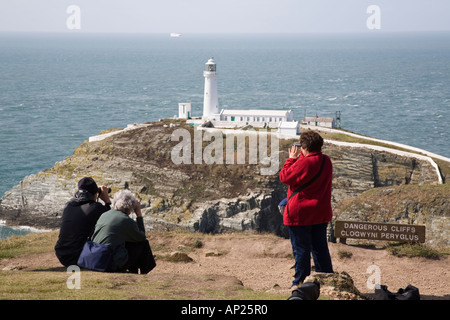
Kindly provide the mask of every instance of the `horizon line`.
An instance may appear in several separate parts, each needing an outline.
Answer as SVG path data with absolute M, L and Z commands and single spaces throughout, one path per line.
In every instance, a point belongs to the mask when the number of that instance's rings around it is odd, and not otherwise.
M 188 35 L 268 35 L 367 35 L 371 34 L 375 35 L 390 34 L 419 34 L 442 33 L 450 33 L 450 30 L 363 30 L 359 31 L 319 31 L 273 32 L 184 32 L 178 32 L 181 36 L 175 38 L 182 38 Z M 57 31 L 33 30 L 0 30 L 0 33 L 7 34 L 5 33 L 18 34 L 62 34 L 93 35 L 97 34 L 110 35 L 165 35 L 170 36 L 170 34 L 175 32 L 157 32 L 135 31 L 94 31 L 72 30 Z

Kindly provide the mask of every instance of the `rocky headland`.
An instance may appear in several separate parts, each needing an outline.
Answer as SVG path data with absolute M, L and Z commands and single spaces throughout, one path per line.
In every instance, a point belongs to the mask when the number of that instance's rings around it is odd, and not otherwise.
M 73 155 L 57 163 L 53 167 L 26 177 L 17 185 L 5 193 L 0 202 L 0 218 L 11 224 L 58 229 L 63 206 L 75 193 L 78 179 L 90 175 L 100 184 L 110 186 L 113 193 L 124 188 L 130 189 L 140 198 L 147 230 L 167 230 L 182 229 L 207 233 L 217 233 L 229 231 L 256 231 L 287 235 L 277 205 L 286 195 L 287 187 L 280 182 L 277 174 L 263 175 L 261 170 L 267 166 L 264 162 L 237 164 L 196 162 L 176 164 L 172 158 L 174 148 L 181 143 L 172 137 L 173 130 L 184 129 L 194 138 L 196 128 L 181 121 L 167 120 L 142 124 L 127 130 L 110 130 L 101 133 L 103 138 L 86 141 L 74 150 Z M 326 140 L 323 151 L 332 159 L 334 168 L 333 183 L 333 206 L 336 218 L 380 222 L 399 222 L 425 225 L 427 229 L 427 242 L 432 245 L 448 246 L 450 242 L 448 232 L 450 224 L 450 187 L 445 183 L 450 174 L 450 163 L 444 160 L 434 161 L 428 157 L 397 151 L 388 147 L 372 148 L 370 144 L 345 142 L 339 143 L 342 137 L 323 132 L 323 136 Z M 287 149 L 297 138 L 279 140 L 278 155 L 279 170 L 288 156 Z M 202 152 L 212 143 L 202 139 Z M 193 138 L 190 150 L 194 153 L 198 149 Z M 246 148 L 247 160 L 251 151 L 247 142 Z M 227 132 L 223 134 L 224 146 Z M 270 138 L 268 151 L 270 155 Z

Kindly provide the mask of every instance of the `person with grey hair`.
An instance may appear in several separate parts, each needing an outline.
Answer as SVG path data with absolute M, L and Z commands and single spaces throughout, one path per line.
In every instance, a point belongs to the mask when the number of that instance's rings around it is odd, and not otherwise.
M 141 274 L 145 274 L 151 271 L 156 265 L 148 240 L 146 238 L 142 214 L 139 201 L 130 190 L 121 190 L 114 195 L 112 209 L 104 213 L 99 219 L 96 224 L 94 232 L 91 238 L 92 242 L 108 246 L 113 249 L 113 256 L 108 271 L 117 272 L 127 272 L 138 273 L 138 268 Z M 129 215 L 134 211 L 136 215 L 136 222 Z
M 113 209 L 120 211 L 129 215 L 135 208 L 140 211 L 140 207 L 137 207 L 137 206 L 139 202 L 134 196 L 131 191 L 127 190 L 119 190 L 114 196 Z M 137 213 L 136 212 L 137 217 L 142 217 L 142 215 Z

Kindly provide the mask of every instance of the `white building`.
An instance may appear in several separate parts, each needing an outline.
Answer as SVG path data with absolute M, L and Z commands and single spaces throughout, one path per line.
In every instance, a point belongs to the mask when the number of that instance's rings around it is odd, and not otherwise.
M 278 129 L 278 131 L 277 132 L 281 134 L 292 135 L 300 135 L 300 125 L 298 121 L 281 121 L 283 122 L 279 122 Z
M 190 119 L 192 116 L 192 105 L 189 101 L 189 103 L 179 103 L 179 116 L 177 116 L 181 119 Z
M 293 114 L 291 110 L 264 110 L 260 109 L 240 110 L 226 110 L 222 109 L 220 113 L 220 125 L 223 126 L 233 127 L 251 125 L 255 127 L 273 128 L 277 128 L 280 122 L 290 122 L 294 121 Z
M 291 110 L 264 110 L 260 109 L 246 110 L 226 110 L 222 109 L 220 113 L 220 121 L 228 121 L 253 122 L 264 122 L 268 123 L 284 121 L 293 121 L 293 114 Z

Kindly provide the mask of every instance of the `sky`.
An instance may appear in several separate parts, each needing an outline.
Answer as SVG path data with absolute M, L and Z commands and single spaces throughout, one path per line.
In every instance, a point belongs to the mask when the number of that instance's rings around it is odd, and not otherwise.
M 41 32 L 80 32 L 125 33 L 269 33 L 329 33 L 439 31 L 450 31 L 450 0 L 264 0 L 0 0 L 0 31 Z M 369 10 L 372 6 L 376 6 L 376 11 Z

